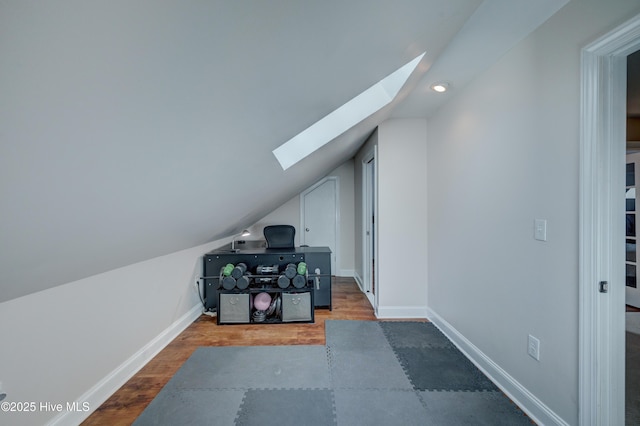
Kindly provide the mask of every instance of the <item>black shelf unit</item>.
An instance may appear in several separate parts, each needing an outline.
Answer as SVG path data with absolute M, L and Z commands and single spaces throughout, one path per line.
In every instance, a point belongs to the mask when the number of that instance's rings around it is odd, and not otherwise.
M 314 292 L 312 287 L 296 288 L 278 288 L 259 286 L 261 287 L 250 287 L 244 290 L 218 290 L 218 303 L 217 324 L 271 324 L 294 323 L 311 323 L 315 322 L 314 315 L 313 298 Z M 271 302 L 264 319 L 259 319 L 255 317 L 257 310 L 252 302 L 252 298 L 261 293 L 269 294 Z
M 325 308 L 332 309 L 331 294 L 331 250 L 327 247 L 299 247 L 288 249 L 270 249 L 262 247 L 250 247 L 245 246 L 239 250 L 233 251 L 226 247 L 213 250 L 204 255 L 203 270 L 204 296 L 205 310 L 218 313 L 218 324 L 235 323 L 247 323 L 238 321 L 226 322 L 220 310 L 221 295 L 231 295 L 254 294 L 264 291 L 275 294 L 283 293 L 287 294 L 308 293 L 308 299 L 311 306 L 311 320 L 301 322 L 313 322 L 313 308 Z M 269 276 L 254 273 L 259 265 L 269 266 L 277 265 L 280 273 L 286 268 L 287 264 L 305 262 L 307 266 L 306 282 L 304 288 L 297 288 L 293 286 L 281 288 L 275 283 L 265 284 L 261 282 L 256 282 L 256 279 L 265 279 Z M 246 289 L 225 289 L 222 285 L 221 269 L 228 264 L 236 265 L 243 262 L 247 267 L 247 273 L 250 283 Z M 239 303 L 249 303 L 246 297 L 237 297 Z M 265 321 L 261 323 L 272 323 L 284 321 Z M 254 323 L 251 319 L 248 323 Z

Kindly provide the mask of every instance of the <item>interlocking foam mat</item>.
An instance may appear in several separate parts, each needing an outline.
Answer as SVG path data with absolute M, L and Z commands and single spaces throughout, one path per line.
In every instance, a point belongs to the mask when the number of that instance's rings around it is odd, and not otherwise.
M 282 426 L 291 425 L 325 426 L 382 425 L 532 425 L 531 420 L 505 396 L 430 322 L 399 322 L 328 320 L 325 324 L 327 346 L 199 347 L 137 419 L 134 425 L 186 425 L 193 424 Z

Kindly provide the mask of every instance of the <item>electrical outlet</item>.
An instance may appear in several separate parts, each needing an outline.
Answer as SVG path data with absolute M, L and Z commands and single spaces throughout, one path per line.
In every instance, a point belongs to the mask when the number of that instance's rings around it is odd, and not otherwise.
M 528 339 L 528 353 L 530 356 L 538 361 L 540 360 L 540 340 L 535 337 L 529 334 Z

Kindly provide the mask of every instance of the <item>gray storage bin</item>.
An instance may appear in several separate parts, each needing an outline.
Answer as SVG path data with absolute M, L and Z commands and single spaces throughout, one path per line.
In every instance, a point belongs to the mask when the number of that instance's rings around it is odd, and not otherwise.
M 218 310 L 219 322 L 222 323 L 250 323 L 250 296 L 248 293 L 244 294 L 229 294 L 219 293 L 220 298 Z
M 282 293 L 282 321 L 284 322 L 307 321 L 312 321 L 312 317 L 311 292 L 304 292 L 302 293 Z

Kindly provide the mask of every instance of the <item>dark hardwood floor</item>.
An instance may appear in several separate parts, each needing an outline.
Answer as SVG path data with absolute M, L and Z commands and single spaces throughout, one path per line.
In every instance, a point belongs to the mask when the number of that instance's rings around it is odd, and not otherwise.
M 83 425 L 131 425 L 139 415 L 194 351 L 198 346 L 246 346 L 269 345 L 325 345 L 324 321 L 328 319 L 376 320 L 372 307 L 353 279 L 336 277 L 333 281 L 332 294 L 333 310 L 323 309 L 315 309 L 315 324 L 236 325 L 216 325 L 216 318 L 205 315 L 201 316 L 176 338 L 86 419 Z

